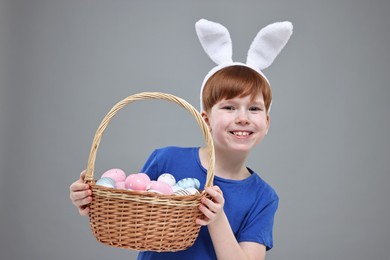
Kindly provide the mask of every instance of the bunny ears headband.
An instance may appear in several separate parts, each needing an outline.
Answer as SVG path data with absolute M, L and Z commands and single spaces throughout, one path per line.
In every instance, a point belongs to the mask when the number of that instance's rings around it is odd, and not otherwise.
M 234 65 L 239 65 L 246 66 L 255 70 L 256 71 L 269 82 L 262 71 L 271 65 L 280 52 L 284 47 L 292 34 L 293 25 L 288 21 L 274 23 L 267 26 L 260 30 L 254 39 L 248 51 L 246 63 L 237 62 L 233 62 L 232 57 L 232 43 L 230 35 L 228 31 L 223 25 L 203 19 L 200 19 L 195 25 L 197 35 L 204 50 L 211 59 L 217 64 L 206 76 L 203 82 L 200 93 L 201 105 L 201 110 L 203 110 L 202 103 L 202 96 L 204 85 L 211 76 L 222 68 Z

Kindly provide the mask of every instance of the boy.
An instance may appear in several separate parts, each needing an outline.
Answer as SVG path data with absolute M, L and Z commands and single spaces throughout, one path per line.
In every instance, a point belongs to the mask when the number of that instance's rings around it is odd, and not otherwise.
M 292 26 L 288 23 L 273 24 L 262 29 L 256 37 L 249 50 L 246 64 L 232 62 L 230 37 L 226 29 L 221 25 L 201 19 L 196 25 L 198 36 L 206 52 L 218 65 L 206 77 L 201 89 L 201 109 L 203 118 L 208 125 L 213 139 L 215 150 L 215 171 L 214 186 L 205 190 L 211 197 L 211 199 L 204 198 L 199 208 L 205 217 L 196 220 L 197 224 L 202 225 L 199 235 L 193 246 L 185 250 L 177 252 L 140 252 L 138 259 L 265 259 L 266 250 L 272 249 L 273 244 L 272 232 L 274 216 L 278 205 L 278 197 L 273 188 L 263 181 L 256 172 L 246 167 L 245 163 L 250 151 L 260 142 L 268 132 L 270 121 L 269 111 L 272 98 L 270 85 L 261 70 L 270 65 L 288 40 L 292 32 Z M 151 179 L 155 179 L 164 172 L 170 172 L 177 179 L 192 177 L 199 179 L 202 186 L 205 182 L 208 164 L 208 152 L 206 147 L 165 147 L 154 151 L 141 170 L 149 175 Z M 84 184 L 84 171 L 78 180 L 70 186 L 70 197 L 74 205 L 79 208 L 80 215 L 87 215 L 89 210 L 87 206 L 91 201 L 91 192 L 87 184 Z M 258 46 L 264 48 L 259 51 Z

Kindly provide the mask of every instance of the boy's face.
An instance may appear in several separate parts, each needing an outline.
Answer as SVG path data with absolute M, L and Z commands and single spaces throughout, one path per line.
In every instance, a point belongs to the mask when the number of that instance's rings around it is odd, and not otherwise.
M 221 151 L 231 151 L 248 152 L 261 141 L 268 132 L 270 120 L 269 115 L 265 109 L 263 96 L 261 93 L 253 100 L 251 100 L 251 96 L 241 97 L 243 98 L 237 97 L 227 100 L 225 99 L 218 102 L 212 107 L 210 111 L 201 113 L 208 124 L 214 141 L 215 148 Z

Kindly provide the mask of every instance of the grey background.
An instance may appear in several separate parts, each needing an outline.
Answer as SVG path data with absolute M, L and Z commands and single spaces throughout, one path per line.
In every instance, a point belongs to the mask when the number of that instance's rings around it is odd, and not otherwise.
M 0 2 L 0 168 L 1 259 L 135 259 L 136 253 L 99 244 L 91 234 L 87 218 L 79 216 L 69 199 L 69 186 L 86 166 L 92 138 L 102 118 L 116 102 L 132 94 L 143 91 L 161 91 L 180 96 L 198 108 L 198 91 L 204 76 L 214 65 L 202 50 L 194 30 L 194 24 L 200 17 L 223 23 L 232 35 L 234 61 L 244 61 L 248 47 L 258 30 L 269 23 L 288 19 L 294 23 L 294 35 L 282 53 L 265 73 L 272 84 L 274 96 L 270 133 L 253 153 L 247 165 L 262 173 L 262 177 L 277 189 L 281 200 L 275 227 L 275 247 L 267 255 L 267 259 L 389 259 L 390 224 L 389 181 L 390 156 L 389 76 L 390 58 L 389 1 L 336 0 L 320 1 L 301 0 L 249 1 L 152 1 L 8 0 Z M 119 112 L 104 135 L 96 162 L 96 172 L 119 166 L 129 172 L 136 172 L 153 148 L 165 145 L 203 145 L 202 135 L 190 115 L 167 102 L 152 101 L 132 104 Z

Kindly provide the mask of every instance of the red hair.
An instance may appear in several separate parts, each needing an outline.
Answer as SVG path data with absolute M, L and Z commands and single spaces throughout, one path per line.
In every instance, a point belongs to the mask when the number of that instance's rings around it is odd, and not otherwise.
M 221 69 L 211 76 L 207 81 L 204 87 L 202 95 L 202 102 L 204 111 L 208 111 L 218 102 L 224 99 L 231 99 L 237 97 L 245 97 L 249 95 L 254 100 L 259 93 L 262 93 L 266 110 L 268 113 L 272 98 L 272 93 L 267 80 L 254 70 L 248 67 L 240 65 L 233 65 Z

